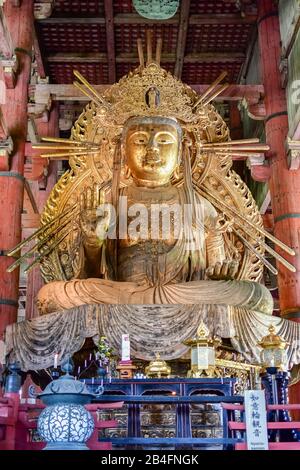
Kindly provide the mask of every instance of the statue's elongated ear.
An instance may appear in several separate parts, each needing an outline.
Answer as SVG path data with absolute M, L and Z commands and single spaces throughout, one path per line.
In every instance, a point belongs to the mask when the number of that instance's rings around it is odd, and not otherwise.
M 177 164 L 175 169 L 173 175 L 176 180 L 179 180 L 180 176 L 180 159 L 178 163 L 179 164 Z
M 132 175 L 131 170 L 127 164 L 125 162 L 125 170 L 124 175 L 126 179 L 130 179 L 130 178 Z
M 126 163 L 127 158 L 126 160 L 125 142 L 123 141 L 121 141 L 119 146 L 121 155 L 121 161 L 122 163 Z

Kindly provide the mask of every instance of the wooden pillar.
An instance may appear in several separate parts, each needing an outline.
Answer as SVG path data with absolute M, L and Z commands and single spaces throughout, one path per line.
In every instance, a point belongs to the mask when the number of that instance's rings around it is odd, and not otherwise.
M 12 2 L 6 2 L 4 6 L 4 12 L 7 24 L 18 59 L 19 65 L 15 88 L 6 90 L 6 103 L 2 106 L 2 110 L 9 134 L 13 140 L 13 150 L 10 162 L 9 171 L 0 171 L 0 338 L 6 326 L 17 320 L 19 274 L 17 269 L 12 273 L 7 273 L 6 268 L 12 263 L 13 259 L 6 256 L 6 251 L 16 245 L 21 239 L 21 217 L 23 198 L 24 180 L 23 176 L 25 143 L 27 131 L 27 116 L 28 84 L 30 76 L 32 41 L 33 9 L 32 0 L 23 0 L 20 7 L 14 7 Z
M 274 220 L 274 230 L 276 237 L 295 249 L 296 257 L 288 257 L 278 249 L 297 269 L 296 273 L 292 273 L 285 269 L 282 265 L 278 265 L 279 270 L 278 281 L 281 315 L 286 318 L 300 323 L 300 254 L 299 250 L 300 234 L 300 171 L 288 171 L 285 143 L 288 132 L 288 124 L 287 107 L 285 91 L 282 87 L 279 69 L 280 55 L 281 54 L 279 21 L 276 3 L 271 0 L 259 0 L 258 5 L 258 26 L 262 73 L 262 78 L 265 90 L 266 122 L 265 120 L 266 139 L 271 148 L 272 157 L 270 162 L 271 168 L 271 177 L 269 182 Z M 296 386 L 291 393 L 293 401 L 300 402 L 300 387 Z
M 36 299 L 38 292 L 44 283 L 40 271 L 40 267 L 36 266 L 28 273 L 27 278 L 26 301 L 26 319 L 29 319 L 38 316 L 39 314 L 36 304 Z M 39 212 L 41 214 L 51 191 L 57 180 L 57 161 L 51 161 L 48 167 L 47 185 L 45 190 L 39 189 L 38 182 L 34 182 L 35 189 L 34 194 Z M 45 122 L 41 119 L 36 120 L 36 128 L 40 137 L 50 136 L 52 137 L 59 136 L 58 113 L 58 104 L 54 104 L 50 114 L 49 122 Z M 26 236 L 31 235 L 28 232 Z
M 231 139 L 236 140 L 243 139 L 243 128 L 242 124 L 241 115 L 236 102 L 230 102 L 229 105 L 230 130 L 230 135 Z M 239 175 L 243 177 L 245 170 L 245 161 L 243 160 L 237 161 L 234 162 L 234 169 Z

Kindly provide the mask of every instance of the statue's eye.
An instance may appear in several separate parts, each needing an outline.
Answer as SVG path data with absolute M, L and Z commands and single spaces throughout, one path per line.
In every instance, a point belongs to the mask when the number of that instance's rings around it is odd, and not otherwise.
M 160 144 L 171 144 L 175 142 L 170 138 L 158 138 L 157 142 Z
M 139 137 L 135 139 L 134 142 L 135 144 L 139 145 L 143 145 L 147 144 L 147 140 L 146 137 Z
M 174 139 L 173 136 L 167 133 L 160 133 L 159 135 L 158 133 L 156 140 L 158 144 L 164 145 L 168 144 L 172 144 L 174 143 Z

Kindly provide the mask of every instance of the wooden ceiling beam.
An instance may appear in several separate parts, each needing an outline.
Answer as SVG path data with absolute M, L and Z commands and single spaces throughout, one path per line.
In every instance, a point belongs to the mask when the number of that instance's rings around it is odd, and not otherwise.
M 71 53 L 55 53 L 47 56 L 45 59 L 48 63 L 75 63 L 73 62 L 82 63 L 108 63 L 108 55 L 105 53 L 99 53 L 95 52 L 89 53 L 79 53 L 73 52 Z
M 106 24 L 106 17 L 102 17 L 53 17 L 42 19 L 38 19 L 35 21 L 39 24 L 97 24 Z M 155 23 L 172 24 L 178 24 L 179 19 L 179 15 L 175 15 L 175 16 L 169 19 L 163 20 L 153 20 L 142 17 L 137 14 L 134 13 L 130 14 L 116 14 L 113 20 L 115 24 L 151 24 Z
M 77 88 L 70 84 L 36 84 L 29 86 L 29 90 L 30 96 L 34 96 L 35 102 L 43 103 L 43 100 L 48 100 L 50 94 L 53 101 L 69 101 L 71 100 L 85 102 L 90 100 L 86 96 L 81 94 L 81 93 Z M 242 85 L 230 84 L 227 89 L 216 98 L 216 101 L 237 101 L 245 99 L 250 104 L 256 104 L 260 102 L 262 97 L 264 94 L 264 89 L 263 85 Z M 210 85 L 190 84 L 191 87 L 199 94 L 203 94 Z M 94 85 L 94 87 L 100 94 L 105 92 L 111 85 L 106 84 L 104 85 Z
M 184 59 L 185 50 L 186 46 L 187 33 L 189 24 L 190 0 L 182 0 L 180 8 L 180 14 L 179 29 L 177 38 L 176 61 L 174 69 L 174 74 L 177 78 L 181 78 Z
M 210 25 L 243 24 L 255 24 L 257 20 L 257 15 L 254 14 L 250 15 L 242 16 L 239 14 L 202 14 L 196 15 L 189 15 L 189 25 Z M 156 20 L 148 19 L 134 13 L 129 14 L 118 14 L 114 16 L 113 21 L 114 25 L 146 24 L 173 24 L 178 25 L 180 22 L 180 17 L 178 13 L 171 18 L 163 20 Z M 101 24 L 106 25 L 106 17 L 50 17 L 48 18 L 35 20 L 37 24 Z
M 190 25 L 230 25 L 237 24 L 235 25 L 244 24 L 255 24 L 257 20 L 257 15 L 254 14 L 250 15 L 242 16 L 238 14 L 199 14 L 191 15 L 189 21 Z
M 133 24 L 174 24 L 178 25 L 179 21 L 179 14 L 174 15 L 172 18 L 162 20 L 158 20 L 148 19 L 141 16 L 136 13 L 131 13 L 127 14 L 119 14 L 115 15 L 114 20 L 114 25 Z
M 105 25 L 106 22 L 104 17 L 85 17 L 87 18 L 81 17 L 50 17 L 48 18 L 35 20 L 35 24 L 36 23 L 40 25 L 45 24 L 59 24 L 57 25 L 64 24 L 100 24 Z
M 104 0 L 104 4 L 106 24 L 106 37 L 107 47 L 108 69 L 108 73 L 109 83 L 114 84 L 116 81 L 116 71 L 115 48 L 115 39 L 114 28 L 113 5 L 113 0 Z
M 103 53 L 77 53 L 73 52 L 71 53 L 57 53 L 49 55 L 46 59 L 48 63 L 71 63 L 75 62 L 80 63 L 107 63 L 109 60 L 109 54 Z M 188 55 L 183 58 L 183 63 L 199 63 L 204 62 L 208 63 L 227 62 L 245 61 L 245 54 L 240 52 L 221 52 L 217 51 L 213 52 L 194 53 Z M 118 63 L 138 63 L 139 61 L 138 56 L 134 53 L 123 53 L 118 55 L 114 60 Z M 161 62 L 175 62 L 176 58 L 176 54 L 165 54 L 162 55 Z
M 245 61 L 246 55 L 242 52 L 227 52 L 214 51 L 210 52 L 206 52 L 189 54 L 184 57 L 184 63 L 196 63 L 200 64 L 205 62 L 206 63 L 231 62 L 230 63 L 234 62 Z

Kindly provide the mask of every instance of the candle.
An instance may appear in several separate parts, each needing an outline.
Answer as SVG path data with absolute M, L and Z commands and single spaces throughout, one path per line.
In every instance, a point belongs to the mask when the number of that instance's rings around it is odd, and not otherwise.
M 87 360 L 85 360 L 84 362 L 84 366 L 86 369 L 87 365 Z
M 91 361 L 92 357 L 92 353 L 90 353 L 89 357 L 89 361 Z
M 80 375 L 80 373 L 81 367 L 79 365 L 78 370 L 78 375 Z
M 130 343 L 129 336 L 128 334 L 124 334 L 123 336 L 122 334 L 122 351 L 121 360 L 124 361 L 130 361 Z
M 92 377 L 92 386 L 94 383 L 94 377 Z
M 54 356 L 54 368 L 56 369 L 58 365 L 58 356 L 57 352 Z

